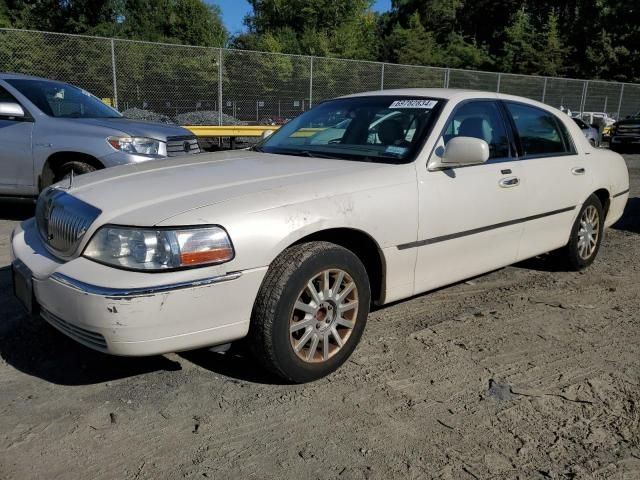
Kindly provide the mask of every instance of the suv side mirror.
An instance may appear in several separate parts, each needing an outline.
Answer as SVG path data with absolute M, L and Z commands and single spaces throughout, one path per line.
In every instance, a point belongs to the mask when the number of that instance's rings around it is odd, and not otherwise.
M 0 117 L 19 118 L 25 118 L 25 113 L 23 109 L 19 104 L 12 102 L 0 102 Z
M 472 137 L 467 137 L 461 136 L 452 138 L 447 144 L 445 149 L 440 148 L 436 150 L 436 155 L 435 160 L 430 162 L 429 166 L 429 170 L 435 170 L 445 168 L 484 164 L 489 158 L 490 152 L 488 143 L 484 140 Z M 439 153 L 438 150 L 444 150 Z

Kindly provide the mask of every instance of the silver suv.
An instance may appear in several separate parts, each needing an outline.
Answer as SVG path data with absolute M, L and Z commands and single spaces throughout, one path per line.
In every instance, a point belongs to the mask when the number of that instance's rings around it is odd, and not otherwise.
M 83 89 L 61 82 L 23 75 L 0 73 L 0 195 L 11 196 L 36 196 L 43 188 L 72 174 L 80 174 L 107 167 L 200 152 L 197 138 L 189 131 L 179 126 L 129 120 Z

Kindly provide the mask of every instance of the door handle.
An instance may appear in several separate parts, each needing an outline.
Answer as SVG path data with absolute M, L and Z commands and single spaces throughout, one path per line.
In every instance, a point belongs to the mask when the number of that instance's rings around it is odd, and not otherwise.
M 572 168 L 572 173 L 575 175 L 583 175 L 585 172 L 585 168 L 581 167 L 576 167 Z
M 518 177 L 508 177 L 500 180 L 499 183 L 500 187 L 505 188 L 509 188 L 517 186 L 521 183 Z

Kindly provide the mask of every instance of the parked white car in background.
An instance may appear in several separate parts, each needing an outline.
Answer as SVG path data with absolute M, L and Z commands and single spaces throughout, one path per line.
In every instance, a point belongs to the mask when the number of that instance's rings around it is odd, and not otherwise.
M 22 301 L 58 329 L 90 348 L 118 355 L 149 355 L 226 343 L 248 337 L 258 364 L 293 382 L 311 381 L 334 371 L 350 356 L 362 336 L 371 304 L 386 304 L 560 248 L 568 268 L 583 269 L 596 258 L 604 230 L 621 216 L 629 194 L 628 172 L 623 158 L 614 152 L 593 148 L 570 117 L 549 106 L 523 98 L 492 93 L 438 89 L 408 89 L 366 93 L 328 101 L 294 119 L 251 151 L 232 151 L 111 168 L 58 184 L 44 191 L 38 201 L 36 218 L 23 222 L 12 235 L 13 267 L 16 293 Z M 319 143 L 318 129 L 326 128 L 327 117 L 341 126 Z

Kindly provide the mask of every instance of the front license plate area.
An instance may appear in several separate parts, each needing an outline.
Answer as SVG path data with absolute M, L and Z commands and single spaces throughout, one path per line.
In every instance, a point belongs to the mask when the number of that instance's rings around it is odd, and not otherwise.
M 12 272 L 13 288 L 14 294 L 30 314 L 33 313 L 34 308 L 33 307 L 34 303 L 32 274 L 28 267 L 19 261 L 15 261 L 12 265 Z

